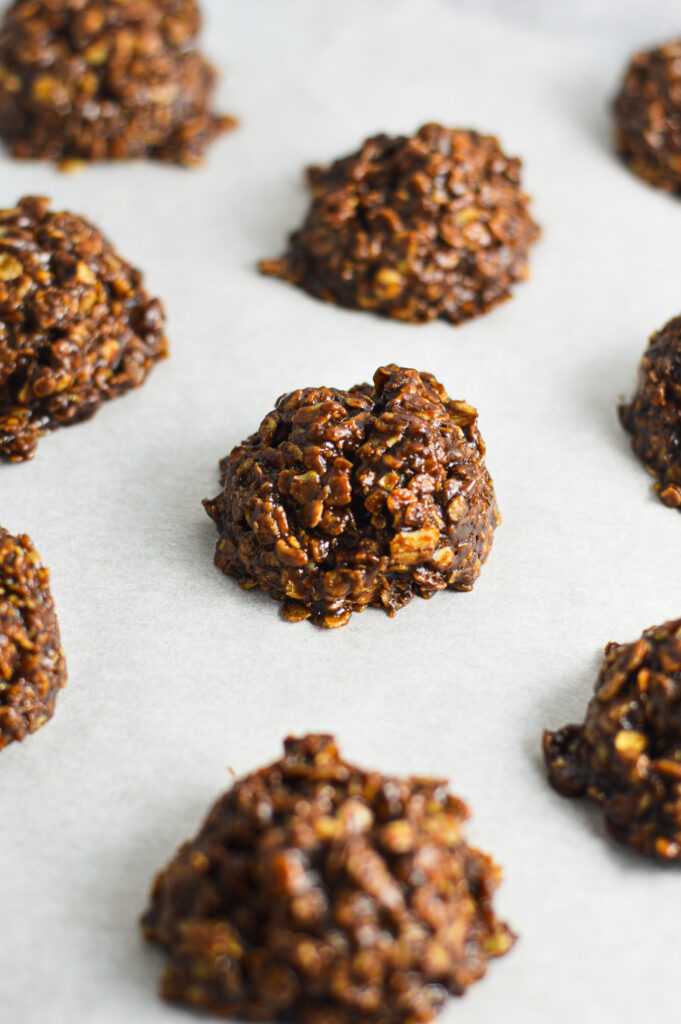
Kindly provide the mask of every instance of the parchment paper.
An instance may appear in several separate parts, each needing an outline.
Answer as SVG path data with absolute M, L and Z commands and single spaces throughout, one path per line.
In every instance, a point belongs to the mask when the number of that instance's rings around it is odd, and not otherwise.
M 521 940 L 463 1000 L 453 1000 L 440 1019 L 461 1024 L 631 1024 L 678 1019 L 681 1000 L 678 870 L 647 862 L 605 840 L 598 812 L 556 796 L 545 782 L 539 753 L 541 730 L 581 719 L 606 641 L 633 641 L 644 628 L 680 614 L 681 517 L 658 502 L 615 417 L 618 398 L 630 391 L 647 336 L 680 310 L 681 205 L 635 179 L 610 151 L 608 104 L 633 46 L 655 43 L 674 31 L 672 4 L 582 4 L 587 28 L 561 4 L 474 4 L 427 0 L 346 0 L 342 3 L 205 0 L 205 49 L 228 73 L 220 88 L 221 108 L 242 118 L 242 127 L 215 145 L 205 169 L 196 173 L 145 163 L 91 169 L 74 177 L 0 156 L 1 204 L 10 206 L 21 194 L 45 194 L 98 223 L 166 303 L 172 354 L 142 389 L 102 410 L 94 421 L 44 438 L 33 463 L 0 467 L 0 523 L 31 534 L 51 571 L 71 677 L 50 725 L 0 754 L 0 1020 L 15 1024 L 156 1024 L 189 1018 L 154 994 L 162 958 L 140 940 L 137 925 L 153 875 L 192 833 L 231 778 L 277 757 L 287 732 L 334 731 L 346 756 L 388 772 L 445 775 L 473 809 L 469 838 L 494 854 L 506 871 L 497 904 Z M 393 620 L 372 609 L 335 633 L 286 624 L 264 594 L 243 592 L 211 565 L 216 534 L 199 502 L 217 492 L 217 461 L 257 426 L 278 395 L 301 385 L 351 386 L 388 361 L 434 372 L 452 395 L 475 403 L 504 520 L 475 591 L 414 601 Z M 306 207 L 301 168 L 349 152 L 374 131 L 410 132 L 429 120 L 495 132 L 508 152 L 524 157 L 524 179 L 545 237 L 531 255 L 532 277 L 511 302 L 458 330 L 442 322 L 419 328 L 334 308 L 254 271 L 257 258 L 278 254 Z

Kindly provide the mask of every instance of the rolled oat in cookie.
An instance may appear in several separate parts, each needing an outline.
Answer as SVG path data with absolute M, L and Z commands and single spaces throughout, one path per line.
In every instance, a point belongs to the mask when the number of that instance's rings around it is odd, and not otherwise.
M 588 796 L 601 806 L 608 834 L 638 851 L 665 860 L 681 861 L 681 619 L 646 630 L 638 640 L 627 644 L 608 643 L 584 723 L 544 733 L 543 744 L 550 784 L 563 796 Z
M 367 140 L 358 152 L 323 167 L 311 167 L 307 172 L 313 200 L 302 227 L 291 235 L 284 257 L 260 261 L 261 271 L 292 282 L 317 297 L 347 307 L 368 310 L 405 321 L 422 322 L 441 317 L 455 324 L 485 312 L 510 295 L 512 285 L 528 276 L 527 256 L 540 231 L 529 213 L 529 199 L 520 186 L 520 160 L 505 155 L 494 137 L 429 123 L 412 137 L 379 135 Z
M 149 157 L 190 166 L 200 164 L 209 144 L 222 132 L 235 125 L 233 118 L 216 115 L 209 110 L 217 75 L 196 48 L 201 18 L 196 0 L 16 0 L 5 13 L 0 32 L 0 134 L 17 158 L 49 159 L 70 168 L 79 162 Z
M 141 273 L 124 261 L 96 228 L 76 214 L 50 211 L 47 198 L 25 197 L 15 208 L 0 210 L 0 456 L 17 463 L 33 457 L 39 438 L 47 431 L 90 418 L 104 402 L 142 384 L 155 362 L 167 356 L 162 303 L 145 292 Z
M 489 959 L 506 953 L 515 941 L 511 930 L 495 916 L 492 901 L 501 873 L 489 856 L 468 845 L 464 835 L 467 806 L 449 793 L 445 781 L 426 778 L 392 778 L 343 762 L 331 736 L 312 735 L 286 739 L 283 759 L 239 780 L 215 805 L 196 837 L 184 845 L 155 881 L 143 925 L 145 937 L 165 948 L 169 958 L 160 983 L 164 998 L 229 1018 L 309 1024 L 414 1024 L 433 1020 L 449 995 L 460 995 L 485 973 Z
M 390 365 L 376 370 L 373 382 L 344 391 L 326 387 L 300 389 L 281 397 L 255 433 L 221 461 L 221 493 L 203 504 L 220 531 L 214 563 L 246 589 L 258 586 L 284 603 L 284 614 L 291 622 L 308 618 L 318 626 L 342 627 L 354 612 L 375 604 L 392 615 L 417 595 L 426 598 L 443 589 L 471 590 L 492 545 L 493 533 L 500 520 L 492 483 L 484 463 L 485 447 L 477 427 L 477 412 L 468 402 L 452 400 L 432 375 Z
M 58 691 L 66 685 L 67 671 L 57 618 L 49 586 L 49 572 L 43 565 L 31 539 L 27 535 L 13 536 L 0 526 L 0 749 L 15 741 L 20 741 L 43 725 L 53 716 Z

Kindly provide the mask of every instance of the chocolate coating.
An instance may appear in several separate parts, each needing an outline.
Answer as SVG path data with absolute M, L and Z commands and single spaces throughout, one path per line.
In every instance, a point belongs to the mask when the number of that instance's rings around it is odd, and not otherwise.
M 161 302 L 148 296 L 142 285 L 142 274 L 123 260 L 95 227 L 71 212 L 50 212 L 47 198 L 26 197 L 14 209 L 0 210 L 0 456 L 17 462 L 32 458 L 39 439 L 46 431 L 90 418 L 102 403 L 142 384 L 154 363 L 168 353 Z
M 302 228 L 290 235 L 288 252 L 280 259 L 261 261 L 261 270 L 292 282 L 317 297 L 348 307 L 369 310 L 406 321 L 421 322 L 441 317 L 455 324 L 484 312 L 509 296 L 512 284 L 528 276 L 527 255 L 539 232 L 528 210 L 529 199 L 520 188 L 520 160 L 505 156 L 494 137 L 428 124 L 412 137 L 379 135 L 367 140 L 359 151 L 326 167 L 312 167 L 307 172 L 313 200 Z
M 0 526 L 0 750 L 13 741 L 20 741 L 39 728 L 52 717 L 59 690 L 66 685 L 67 675 L 65 657 L 62 649 L 58 623 L 49 586 L 49 572 L 43 565 L 31 539 L 25 535 L 14 537 Z
M 632 448 L 650 472 L 659 479 L 653 488 L 664 503 L 671 507 L 681 508 L 681 317 L 676 317 L 652 336 L 639 368 L 637 389 L 631 402 L 620 405 L 619 412 L 621 423 L 631 435 Z
M 627 71 L 614 104 L 615 122 L 615 146 L 634 173 L 649 183 L 670 192 L 681 192 L 681 40 L 675 40 L 661 46 L 635 54 Z
M 636 642 L 627 644 L 609 643 L 583 725 L 569 725 L 555 732 L 544 732 L 543 745 L 551 785 L 563 796 L 587 795 L 601 806 L 609 835 L 642 853 L 668 860 L 681 861 L 681 619 L 646 630 Z
M 316 625 L 344 626 L 353 611 L 362 611 L 369 605 L 381 606 L 392 615 L 415 596 L 429 597 L 441 589 L 471 590 L 490 549 L 494 530 L 500 521 L 492 483 L 484 464 L 485 447 L 477 430 L 477 411 L 464 401 L 452 401 L 433 375 L 391 365 L 377 370 L 373 386 L 365 384 L 346 392 L 327 388 L 307 388 L 282 396 L 256 432 L 221 461 L 221 494 L 203 503 L 221 533 L 214 562 L 247 589 L 257 585 L 284 604 L 284 613 L 291 621 L 310 617 Z
M 147 156 L 190 166 L 200 163 L 208 145 L 217 135 L 234 124 L 233 119 L 216 116 L 209 110 L 216 74 L 195 47 L 201 16 L 194 0 L 16 0 L 5 13 L 0 32 L 0 133 L 15 157 L 47 159 L 58 162 L 116 160 Z
M 489 958 L 507 952 L 515 937 L 495 916 L 491 901 L 501 873 L 489 857 L 467 845 L 462 830 L 469 811 L 440 780 L 386 777 L 344 762 L 329 735 L 287 739 L 283 759 L 240 780 L 216 803 L 195 839 L 185 844 L 155 882 L 143 926 L 146 938 L 166 948 L 170 959 L 162 975 L 162 996 L 233 1019 L 299 1021 L 303 1024 L 413 1024 L 432 1020 L 449 994 L 459 995 L 484 974 Z

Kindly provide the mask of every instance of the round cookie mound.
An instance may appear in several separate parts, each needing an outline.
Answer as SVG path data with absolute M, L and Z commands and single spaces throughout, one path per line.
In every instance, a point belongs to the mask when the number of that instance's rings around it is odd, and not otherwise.
M 659 477 L 654 489 L 664 503 L 671 507 L 681 508 L 681 316 L 668 321 L 663 329 L 653 335 L 640 365 L 637 390 L 631 402 L 620 406 L 619 412 L 622 425 L 632 436 L 632 448 L 652 474 Z
M 285 758 L 238 781 L 215 805 L 196 838 L 184 846 L 156 880 L 143 926 L 146 937 L 166 948 L 171 959 L 162 976 L 163 997 L 237 1019 L 299 1021 L 308 1024 L 410 1024 L 432 1020 L 449 994 L 460 995 L 485 973 L 488 958 L 508 952 L 515 937 L 493 914 L 492 897 L 501 873 L 489 857 L 467 845 L 462 833 L 468 810 L 439 780 L 389 778 L 341 761 L 332 736 L 309 736 L 285 741 Z
M 681 862 L 681 619 L 646 630 L 638 641 L 628 644 L 608 644 L 584 724 L 544 733 L 544 751 L 551 784 L 563 796 L 579 796 L 586 794 L 601 805 L 607 830 L 616 839 L 645 854 Z
M 614 103 L 615 123 L 615 146 L 633 171 L 644 180 L 669 192 L 681 192 L 681 40 L 675 40 L 659 47 L 635 54 L 626 73 L 619 93 Z
M 492 483 L 484 464 L 485 448 L 477 429 L 477 413 L 467 402 L 450 400 L 442 386 L 432 375 L 390 365 L 376 371 L 373 387 L 366 383 L 347 392 L 326 388 L 308 388 L 282 396 L 256 432 L 221 462 L 222 493 L 204 505 L 221 533 L 214 563 L 247 589 L 257 585 L 284 604 L 284 615 L 292 621 L 310 617 L 317 626 L 344 626 L 352 613 L 376 604 L 392 615 L 416 594 L 426 598 L 447 587 L 470 591 L 491 548 L 494 530 L 500 521 Z
M 90 418 L 102 403 L 142 384 L 154 363 L 167 355 L 163 310 L 159 301 L 149 297 L 142 287 L 142 275 L 119 257 L 98 230 L 81 218 L 68 212 L 50 212 L 47 198 L 26 197 L 14 209 L 0 210 L 0 455 L 19 462 L 33 457 L 39 437 L 50 429 Z
M 539 232 L 528 211 L 528 198 L 520 189 L 520 160 L 506 157 L 494 137 L 427 124 L 413 137 L 379 135 L 366 141 L 359 152 L 324 167 L 310 167 L 307 175 L 314 197 L 303 227 L 290 236 L 288 252 L 281 259 L 261 261 L 262 271 L 288 280 L 320 298 L 345 306 L 369 310 L 406 321 L 421 322 L 441 317 L 455 324 L 484 312 L 510 295 L 511 284 L 528 276 L 527 255 Z
M 147 156 L 192 166 L 200 162 L 209 143 L 234 121 L 210 114 L 209 105 L 217 76 L 195 47 L 201 16 L 194 0 L 16 0 L 5 14 L 0 34 L 0 132 L 15 157 L 49 159 L 57 162 L 115 160 Z
M 0 749 L 14 741 L 20 741 L 43 725 L 53 715 L 58 691 L 66 685 L 67 674 L 65 658 L 62 650 L 58 623 L 49 587 L 49 574 L 28 536 L 14 537 L 0 526 Z

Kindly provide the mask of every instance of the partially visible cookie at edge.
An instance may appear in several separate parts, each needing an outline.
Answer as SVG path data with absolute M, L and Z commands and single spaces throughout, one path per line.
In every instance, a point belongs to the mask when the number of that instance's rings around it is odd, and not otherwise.
M 653 334 L 639 366 L 637 388 L 630 402 L 623 402 L 619 408 L 620 421 L 631 437 L 632 448 L 650 473 L 657 478 L 654 489 L 664 504 L 681 510 L 681 315 L 669 321 L 661 330 Z
M 16 158 L 48 159 L 70 169 L 82 162 L 148 157 L 192 167 L 200 164 L 211 141 L 236 124 L 234 119 L 210 111 L 217 74 L 196 47 L 202 18 L 196 0 L 16 0 L 5 12 L 0 30 L 0 134 Z
M 33 457 L 40 437 L 48 431 L 89 419 L 105 401 L 115 398 L 142 384 L 156 362 L 166 357 L 168 349 L 164 329 L 165 315 L 160 301 L 145 292 L 142 274 L 119 255 L 98 229 L 74 213 L 51 211 L 45 197 L 24 197 L 15 208 L 0 210 L 0 457 L 19 462 Z
M 543 733 L 543 748 L 550 784 L 563 796 L 577 797 L 586 795 L 600 805 L 608 834 L 636 851 L 664 860 L 681 862 L 681 619 L 645 630 L 639 639 L 627 644 L 608 643 L 584 722 Z
M 57 697 L 67 680 L 66 660 L 62 649 L 59 627 L 49 584 L 49 575 L 31 539 L 25 535 L 14 536 L 0 526 L 0 749 L 15 741 L 20 741 L 46 723 L 53 715 Z
M 614 139 L 616 150 L 636 175 L 648 183 L 671 193 L 681 193 L 681 38 L 653 48 L 636 53 L 627 69 L 613 105 L 615 122 Z

